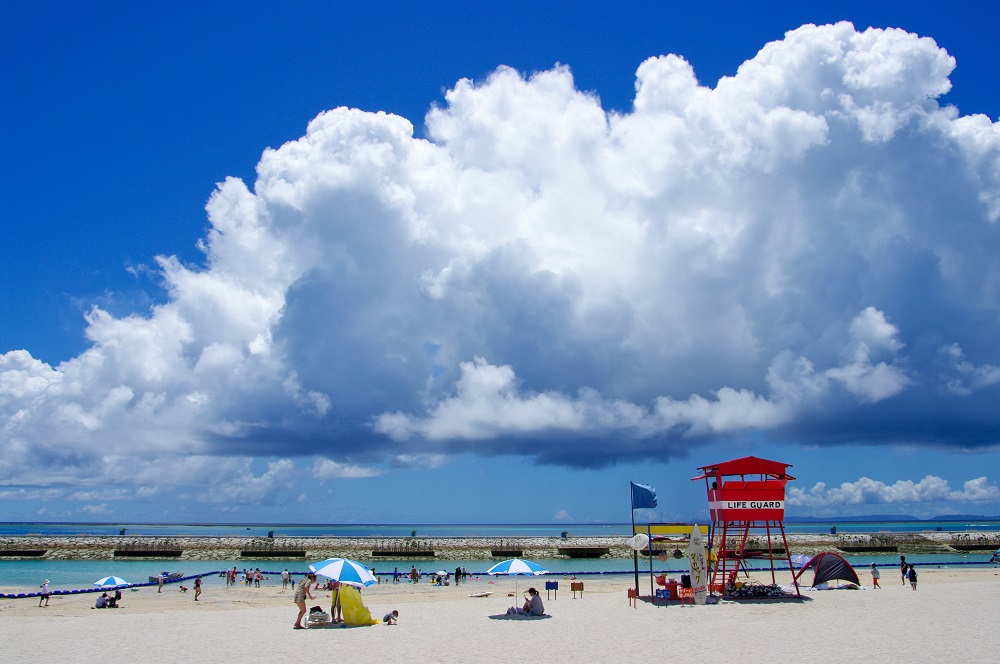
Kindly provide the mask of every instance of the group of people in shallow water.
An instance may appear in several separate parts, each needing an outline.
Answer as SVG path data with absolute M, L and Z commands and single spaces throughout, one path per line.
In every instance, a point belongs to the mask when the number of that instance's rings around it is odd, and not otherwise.
M 441 585 L 450 585 L 451 580 L 454 580 L 455 585 L 459 585 L 459 583 L 468 579 L 468 573 L 465 567 L 456 567 L 454 571 L 454 577 L 450 572 L 436 573 L 428 573 L 432 584 Z M 403 573 L 399 571 L 398 567 L 394 568 L 392 575 L 392 583 L 399 583 L 404 576 L 408 578 L 411 583 L 418 583 L 420 579 L 425 573 L 419 571 L 413 565 L 409 573 Z
M 259 588 L 262 580 L 266 578 L 259 568 L 251 570 L 245 569 L 239 574 L 235 565 L 232 569 L 223 573 L 227 586 L 235 586 L 240 579 L 244 585 Z
M 905 555 L 900 555 L 900 569 L 902 584 L 905 586 L 908 582 L 914 592 L 917 588 L 918 575 L 914 564 L 909 564 L 906 562 Z M 875 562 L 871 563 L 871 572 L 873 583 L 873 589 L 879 589 L 880 572 Z

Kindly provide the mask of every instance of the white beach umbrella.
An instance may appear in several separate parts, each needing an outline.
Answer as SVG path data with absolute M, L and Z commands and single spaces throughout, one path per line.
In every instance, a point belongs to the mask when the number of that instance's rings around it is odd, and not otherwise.
M 800 568 L 806 565 L 812 558 L 812 557 L 806 554 L 796 554 L 791 556 L 790 560 L 794 568 Z

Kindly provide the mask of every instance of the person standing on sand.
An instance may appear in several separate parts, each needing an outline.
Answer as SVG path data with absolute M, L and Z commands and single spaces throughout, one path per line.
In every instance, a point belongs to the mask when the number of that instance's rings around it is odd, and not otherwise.
M 48 606 L 49 602 L 50 595 L 49 588 L 49 580 L 45 579 L 41 587 L 39 607 Z M 43 599 L 44 601 L 44 606 L 43 603 Z
M 202 591 L 202 587 L 201 576 L 196 577 L 194 584 L 194 601 L 199 601 L 199 597 Z
M 908 566 L 905 560 L 905 556 L 901 554 L 900 559 L 900 569 L 902 580 L 902 584 L 905 586 L 907 582 L 907 578 Z
M 305 600 L 307 596 L 310 600 L 314 599 L 309 589 L 311 584 L 316 580 L 315 574 L 307 574 L 296 586 L 294 597 L 294 602 L 298 605 L 299 611 L 296 621 L 293 627 L 295 629 L 305 629 L 301 621 L 306 612 L 306 605 Z
M 875 562 L 871 563 L 871 572 L 873 583 L 873 589 L 880 589 L 879 581 L 880 577 L 880 573 Z
M 342 609 L 340 593 L 341 591 L 341 583 L 336 581 L 331 581 L 331 590 L 333 594 L 333 597 L 331 605 L 331 618 L 333 623 L 342 623 L 343 621 Z
M 910 564 L 908 569 L 907 576 L 911 586 L 912 590 L 916 591 L 917 587 L 917 573 L 914 565 Z

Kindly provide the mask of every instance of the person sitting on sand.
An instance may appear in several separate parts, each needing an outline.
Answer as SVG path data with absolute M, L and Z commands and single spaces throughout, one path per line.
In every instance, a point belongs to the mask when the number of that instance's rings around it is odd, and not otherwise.
M 382 622 L 388 625 L 393 625 L 397 624 L 399 615 L 398 610 L 394 610 L 388 613 L 383 617 Z
M 533 587 L 528 589 L 525 604 L 521 607 L 510 607 L 507 612 L 508 615 L 512 614 L 538 616 L 544 614 L 544 607 L 538 591 Z
M 106 592 L 97 598 L 95 604 L 95 608 L 102 609 L 107 608 L 108 604 L 108 596 Z
M 308 574 L 297 584 L 293 600 L 299 606 L 299 612 L 295 623 L 293 629 L 305 629 L 301 622 L 302 618 L 306 613 L 306 604 L 305 600 L 308 595 L 309 600 L 314 599 L 309 589 L 311 584 L 315 582 L 316 578 L 315 574 Z

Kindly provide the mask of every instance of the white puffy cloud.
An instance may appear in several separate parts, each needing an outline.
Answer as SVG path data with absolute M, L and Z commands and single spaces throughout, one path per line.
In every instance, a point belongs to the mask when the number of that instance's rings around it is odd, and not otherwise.
M 763 431 L 780 440 L 937 443 L 979 447 L 998 444 L 996 348 L 1000 233 L 1000 129 L 991 120 L 939 104 L 956 62 L 929 38 L 844 24 L 794 29 L 712 87 L 700 86 L 691 65 L 678 55 L 655 56 L 637 66 L 633 110 L 608 114 L 596 95 L 578 90 L 568 66 L 526 76 L 501 66 L 483 81 L 460 80 L 425 118 L 426 138 L 417 138 L 408 119 L 342 107 L 319 114 L 299 139 L 263 153 L 253 188 L 233 177 L 220 184 L 209 201 L 203 265 L 157 258 L 167 300 L 145 312 L 119 317 L 95 306 L 86 317 L 87 351 L 55 367 L 20 349 L 0 355 L 0 486 L 94 486 L 127 462 L 136 493 L 160 486 L 192 486 L 208 476 L 225 487 L 201 498 L 253 504 L 281 493 L 297 456 L 315 457 L 314 472 L 328 480 L 370 476 L 394 467 L 439 467 L 452 453 L 522 453 L 546 462 L 588 466 L 641 457 L 668 458 L 704 441 Z M 278 459 L 260 476 L 250 470 L 255 458 Z
M 249 469 L 244 473 L 225 482 L 216 484 L 210 489 L 201 493 L 197 498 L 203 502 L 242 505 L 263 503 L 277 491 L 283 488 L 287 489 L 293 485 L 295 469 L 294 463 L 286 459 L 280 459 L 269 463 L 266 471 L 260 475 L 255 475 Z
M 952 489 L 948 481 L 933 475 L 928 475 L 917 482 L 910 480 L 900 480 L 890 485 L 864 477 L 855 482 L 846 482 L 837 487 L 829 487 L 821 481 L 808 490 L 789 486 L 787 505 L 801 507 L 833 508 L 866 505 L 918 505 L 924 503 L 944 503 L 961 504 L 994 502 L 1000 499 L 1000 488 L 985 476 L 966 481 L 961 489 Z

